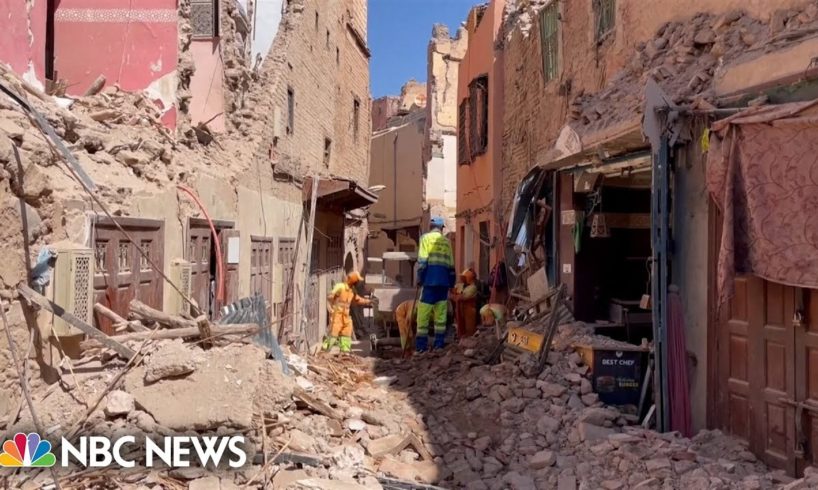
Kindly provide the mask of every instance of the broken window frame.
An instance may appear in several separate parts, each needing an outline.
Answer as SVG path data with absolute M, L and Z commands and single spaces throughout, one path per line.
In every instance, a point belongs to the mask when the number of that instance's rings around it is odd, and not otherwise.
M 484 74 L 473 79 L 469 85 L 469 141 L 470 157 L 472 160 L 479 155 L 486 153 L 488 144 L 489 99 L 489 82 L 487 74 Z
M 294 89 L 290 85 L 287 88 L 287 109 L 288 107 L 287 122 L 286 133 L 290 135 L 294 134 L 294 127 L 295 95 Z
M 595 27 L 596 43 L 602 43 L 614 31 L 616 24 L 616 0 L 593 0 L 593 6 L 595 22 Z
M 466 165 L 471 163 L 471 158 L 469 148 L 467 125 L 469 109 L 468 104 L 468 97 L 460 102 L 458 110 L 458 125 L 457 129 L 458 133 L 458 144 L 457 149 L 458 161 L 458 165 Z
M 558 4 L 556 0 L 540 11 L 540 30 L 544 81 L 547 83 L 557 78 L 559 70 L 559 26 L 560 18 Z

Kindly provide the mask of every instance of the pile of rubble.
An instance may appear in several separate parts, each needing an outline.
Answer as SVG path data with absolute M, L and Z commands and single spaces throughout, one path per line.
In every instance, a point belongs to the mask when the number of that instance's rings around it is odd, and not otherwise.
M 449 488 L 488 489 L 755 488 L 807 488 L 808 481 L 792 482 L 781 473 L 769 473 L 741 443 L 718 432 L 703 432 L 690 440 L 629 425 L 630 417 L 600 403 L 588 379 L 588 370 L 571 346 L 594 338 L 582 324 L 560 326 L 547 367 L 536 379 L 524 376 L 519 365 L 508 362 L 488 366 L 483 360 L 497 341 L 484 332 L 444 350 L 418 355 L 409 360 L 324 354 L 306 359 L 289 354 L 289 375 L 259 347 L 234 336 L 204 350 L 195 339 L 128 341 L 124 344 L 145 356 L 141 362 L 129 363 L 104 349 L 87 350 L 82 360 L 64 363 L 58 384 L 33 384 L 35 405 L 47 436 L 100 435 L 246 435 L 250 463 L 240 470 L 184 469 L 88 469 L 67 477 L 64 484 L 100 488 L 260 488 L 271 482 L 273 488 L 363 489 L 420 488 L 425 484 Z M 50 480 L 47 472 L 6 476 L 6 484 L 16 488 L 33 488 Z M 8 432 L 32 428 L 31 419 L 24 407 L 21 418 L 6 428 Z
M 631 121 L 642 113 L 644 85 L 649 77 L 656 81 L 676 104 L 699 104 L 701 109 L 709 108 L 714 96 L 711 84 L 715 71 L 724 60 L 736 60 L 799 42 L 805 37 L 818 33 L 818 3 L 810 0 L 800 9 L 783 9 L 775 12 L 767 22 L 751 17 L 741 10 L 735 10 L 717 17 L 703 12 L 687 20 L 668 23 L 659 28 L 654 38 L 638 45 L 629 65 L 617 74 L 602 91 L 592 94 L 578 93 L 570 105 L 568 120 L 579 134 L 590 133 L 619 122 Z

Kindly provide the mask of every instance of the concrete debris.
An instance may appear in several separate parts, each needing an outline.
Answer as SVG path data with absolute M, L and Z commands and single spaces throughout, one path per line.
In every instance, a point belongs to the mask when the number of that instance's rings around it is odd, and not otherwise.
M 193 372 L 202 358 L 193 351 L 185 347 L 180 338 L 171 342 L 166 343 L 155 352 L 150 355 L 146 361 L 145 380 L 146 383 L 152 383 L 165 378 L 178 377 L 187 375 Z
M 266 359 L 263 351 L 252 344 L 217 345 L 205 351 L 193 343 L 163 340 L 152 344 L 142 365 L 133 366 L 86 423 L 85 432 L 101 435 L 128 434 L 246 434 L 251 463 L 239 471 L 224 472 L 189 468 L 166 471 L 162 477 L 198 489 L 262 488 L 265 477 L 277 488 L 381 488 L 378 477 L 448 488 L 487 489 L 606 489 L 761 488 L 812 488 L 815 478 L 812 474 L 799 481 L 785 481 L 758 462 L 745 445 L 717 431 L 701 433 L 691 440 L 627 425 L 621 411 L 595 401 L 590 407 L 581 402 L 587 378 L 574 379 L 582 362 L 574 353 L 572 345 L 595 340 L 587 327 L 580 323 L 560 326 L 555 337 L 553 362 L 535 379 L 526 377 L 514 361 L 487 366 L 481 359 L 494 348 L 495 337 L 480 332 L 468 346 L 484 355 L 466 357 L 464 348 L 455 345 L 406 360 L 327 355 L 305 358 L 308 368 L 300 375 L 314 387 L 307 396 L 292 377 L 281 374 L 281 363 Z M 85 409 L 77 393 L 100 393 L 125 363 L 116 357 L 90 363 L 97 368 L 79 380 L 80 385 L 68 390 L 74 383 L 67 375 L 61 384 L 35 386 L 34 398 L 48 427 L 63 427 Z M 127 482 L 116 480 L 119 488 L 155 488 L 160 474 L 147 470 Z M 285 453 L 262 473 L 262 445 L 270 458 L 284 447 Z M 395 378 L 388 388 L 375 380 L 379 377 Z M 108 472 L 94 478 L 121 478 L 117 472 Z M 24 430 L 28 420 L 14 427 Z
M 125 376 L 124 384 L 127 391 L 133 395 L 137 405 L 145 411 L 151 414 L 160 425 L 179 430 L 206 430 L 221 427 L 250 428 L 254 411 L 253 394 L 258 386 L 259 375 L 265 358 L 263 351 L 251 345 L 232 345 L 213 349 L 199 368 L 184 379 L 176 380 L 162 379 L 154 383 L 146 384 L 147 367 L 138 366 Z
M 134 397 L 128 393 L 119 390 L 115 390 L 108 395 L 105 409 L 105 414 L 110 417 L 114 417 L 131 413 L 135 409 Z

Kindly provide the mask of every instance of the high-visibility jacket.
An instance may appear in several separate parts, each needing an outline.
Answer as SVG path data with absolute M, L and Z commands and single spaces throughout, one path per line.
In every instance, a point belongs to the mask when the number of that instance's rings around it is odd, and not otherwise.
M 363 305 L 369 304 L 367 300 L 358 296 L 352 288 L 345 282 L 338 282 L 333 288 L 330 295 L 331 305 L 333 314 L 339 313 L 342 314 L 349 315 L 350 311 L 350 307 L 352 304 Z
M 450 242 L 439 230 L 433 230 L 421 236 L 418 257 L 418 283 L 423 286 L 452 288 L 455 284 L 456 278 L 453 255 Z

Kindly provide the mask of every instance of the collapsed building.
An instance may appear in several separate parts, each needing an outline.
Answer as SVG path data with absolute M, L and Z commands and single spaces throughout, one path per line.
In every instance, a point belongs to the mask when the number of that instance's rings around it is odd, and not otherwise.
M 752 4 L 729 2 L 654 2 L 649 10 L 637 2 L 610 0 L 587 5 L 556 1 L 508 1 L 501 40 L 505 71 L 502 201 L 506 225 L 499 244 L 508 265 L 512 294 L 526 299 L 528 278 L 544 274 L 548 284 L 564 284 L 573 314 L 600 333 L 639 345 L 649 340 L 658 429 L 687 432 L 716 427 L 745 439 L 752 451 L 768 464 L 797 475 L 816 460 L 809 380 L 815 297 L 814 261 L 808 244 L 814 231 L 804 210 L 811 208 L 809 169 L 815 166 L 809 151 L 815 130 L 811 120 L 815 81 L 812 65 L 818 4 L 798 1 Z M 784 258 L 773 250 L 790 250 Z
M 29 331 L 33 337 L 31 358 L 46 377 L 82 336 L 58 317 L 20 307 L 16 289 L 21 282 L 44 285 L 40 292 L 76 317 L 110 335 L 121 327 L 101 310 L 126 318 L 131 301 L 179 315 L 203 314 L 213 321 L 225 316 L 239 299 L 263 297 L 272 326 L 302 346 L 315 345 L 324 334 L 327 292 L 344 271 L 361 266 L 367 229 L 364 209 L 378 199 L 367 188 L 370 115 L 366 1 L 321 2 L 305 0 L 281 2 L 171 2 L 165 9 L 128 6 L 122 9 L 73 8 L 67 4 L 29 9 L 25 1 L 10 4 L 11 44 L 0 49 L 4 95 L 0 101 L 2 256 L 2 296 L 17 346 L 26 346 Z M 4 383 L 4 402 L 14 404 L 20 399 L 20 390 Z M 4 349 L 3 373 L 15 373 Z M 43 264 L 53 266 L 53 273 L 42 273 Z

